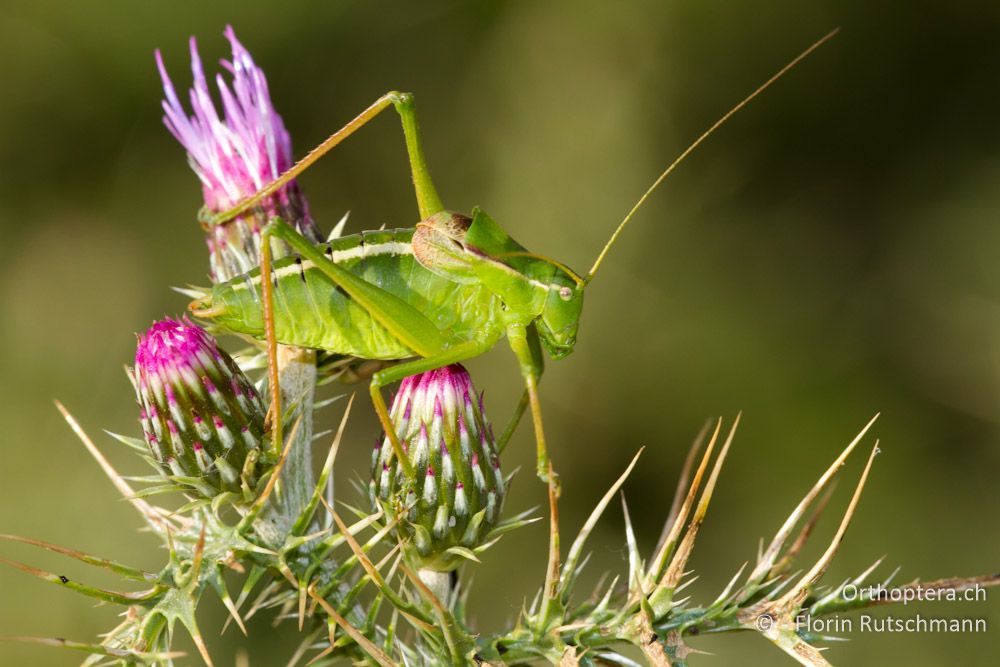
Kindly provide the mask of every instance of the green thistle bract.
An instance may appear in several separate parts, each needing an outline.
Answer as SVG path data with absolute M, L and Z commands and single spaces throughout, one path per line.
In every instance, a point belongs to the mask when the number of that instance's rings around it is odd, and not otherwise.
M 483 413 L 482 396 L 477 397 L 468 372 L 459 364 L 404 378 L 390 410 L 392 423 L 414 469 L 413 479 L 406 477 L 401 466 L 393 460 L 391 443 L 385 437 L 377 444 L 372 457 L 373 472 L 370 490 L 373 502 L 380 503 L 390 515 L 400 520 L 400 537 L 409 540 L 422 567 L 443 571 L 453 569 L 460 558 L 479 545 L 498 521 L 506 489 L 495 447 L 495 439 Z
M 154 324 L 138 342 L 134 374 L 144 436 L 154 459 L 164 474 L 176 482 L 210 498 L 223 491 L 252 490 L 259 478 L 259 458 L 263 449 L 265 411 L 259 393 L 234 362 L 205 331 L 186 320 L 165 319 Z

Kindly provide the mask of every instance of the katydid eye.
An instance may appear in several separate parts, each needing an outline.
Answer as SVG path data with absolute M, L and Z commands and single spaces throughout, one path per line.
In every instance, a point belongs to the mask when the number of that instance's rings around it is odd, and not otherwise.
M 572 289 L 566 286 L 559 288 L 559 295 L 563 300 L 568 301 L 572 298 Z

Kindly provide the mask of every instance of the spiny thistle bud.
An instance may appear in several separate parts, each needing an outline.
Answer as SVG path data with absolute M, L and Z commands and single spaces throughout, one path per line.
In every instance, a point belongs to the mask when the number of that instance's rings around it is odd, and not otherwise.
M 232 62 L 222 61 L 222 65 L 232 76 L 231 87 L 217 74 L 216 82 L 222 102 L 224 120 L 220 115 L 211 96 L 194 37 L 190 41 L 193 81 L 189 94 L 193 116 L 188 116 L 167 73 L 159 51 L 156 58 L 166 97 L 163 103 L 165 125 L 187 151 L 190 164 L 201 181 L 206 211 L 214 214 L 226 211 L 261 189 L 293 165 L 291 141 L 281 118 L 272 105 L 265 76 L 235 35 L 230 26 L 224 32 L 232 47 Z M 292 181 L 262 201 L 256 209 L 225 223 L 213 226 L 206 231 L 213 281 L 222 283 L 259 265 L 261 232 L 271 217 L 280 216 L 317 243 L 320 237 L 298 184 Z
M 265 410 L 258 392 L 229 355 L 219 348 L 211 336 L 185 319 L 181 321 L 166 319 L 155 323 L 138 341 L 134 376 L 144 437 L 162 472 L 175 481 L 210 498 L 223 491 L 252 490 L 258 481 L 265 451 Z
M 378 443 L 373 454 L 373 471 L 370 493 L 392 516 L 399 516 L 401 536 L 410 540 L 424 568 L 444 571 L 453 569 L 462 555 L 479 546 L 498 521 L 506 489 L 491 428 L 485 419 L 481 395 L 477 397 L 468 372 L 459 364 L 404 378 L 389 412 L 396 432 L 413 468 L 413 479 L 407 478 L 401 465 L 393 459 L 393 448 L 387 436 Z

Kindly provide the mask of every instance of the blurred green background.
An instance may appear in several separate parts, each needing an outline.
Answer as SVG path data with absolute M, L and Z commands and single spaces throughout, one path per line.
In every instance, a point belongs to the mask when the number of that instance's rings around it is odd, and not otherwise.
M 549 365 L 542 392 L 551 448 L 564 481 L 563 527 L 570 534 L 640 445 L 647 453 L 626 488 L 643 549 L 652 549 L 688 444 L 706 417 L 745 415 L 692 562 L 700 575 L 693 594 L 707 602 L 773 532 L 819 473 L 875 412 L 883 451 L 829 582 L 839 582 L 884 554 L 903 580 L 995 572 L 1000 564 L 1000 128 L 1000 4 L 985 2 L 530 2 L 78 2 L 0 2 L 0 213 L 4 241 L 0 275 L 0 532 L 28 535 L 156 569 L 164 556 L 52 408 L 52 398 L 63 400 L 123 470 L 139 474 L 142 466 L 100 429 L 137 434 L 133 396 L 122 369 L 134 352 L 134 333 L 186 305 L 168 286 L 207 282 L 206 252 L 194 216 L 201 193 L 180 149 L 160 124 L 160 88 L 151 53 L 159 46 L 179 88 L 189 85 L 187 37 L 197 35 L 207 64 L 229 54 L 220 31 L 230 22 L 268 75 L 273 97 L 300 155 L 389 88 L 416 92 L 431 165 L 446 205 L 461 211 L 480 204 L 527 246 L 585 271 L 618 220 L 665 164 L 722 113 L 820 35 L 839 25 L 843 33 L 750 106 L 694 154 L 639 215 L 589 291 L 579 345 L 569 360 Z M 398 122 L 388 113 L 301 179 L 324 229 L 351 210 L 350 230 L 414 224 L 416 217 Z M 987 635 L 854 635 L 828 655 L 836 664 L 993 665 L 1000 661 L 1000 590 L 984 603 L 938 603 L 892 610 L 899 616 L 987 617 Z M 65 636 L 86 641 L 115 624 L 114 613 L 7 568 L 0 571 L 0 634 Z M 543 576 L 545 530 L 535 525 L 505 539 L 475 571 L 474 615 L 484 631 L 499 626 L 533 595 Z M 232 665 L 237 646 L 249 646 L 253 665 L 283 665 L 295 632 L 273 633 L 262 617 L 247 641 L 231 630 L 220 640 L 221 605 L 205 604 L 203 625 L 219 665 Z M 504 345 L 470 365 L 495 421 L 503 421 L 518 395 L 518 376 Z M 718 654 L 698 664 L 791 664 L 759 636 L 695 638 L 692 645 Z M 524 466 L 508 508 L 516 511 L 543 502 L 543 487 L 531 477 L 531 433 L 523 427 L 506 455 L 505 468 Z M 613 509 L 594 535 L 591 573 L 626 568 L 621 515 Z M 376 424 L 365 409 L 351 423 L 337 476 L 362 474 Z M 78 657 L 51 649 L 1 643 L 0 665 L 71 665 Z M 833 532 L 864 455 L 853 462 L 806 558 L 816 557 Z M 15 545 L 0 543 L 0 554 L 111 585 L 105 577 Z M 346 482 L 340 497 L 356 500 Z

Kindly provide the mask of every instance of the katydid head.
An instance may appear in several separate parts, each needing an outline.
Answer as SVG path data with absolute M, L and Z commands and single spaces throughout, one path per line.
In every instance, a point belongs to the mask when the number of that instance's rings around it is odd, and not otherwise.
M 540 315 L 534 322 L 543 346 L 552 358 L 558 360 L 571 353 L 575 345 L 583 302 L 584 282 L 558 272 L 550 285 L 549 292 Z
M 553 359 L 560 359 L 572 352 L 575 345 L 582 305 L 585 280 L 564 264 L 542 255 L 528 251 L 513 239 L 485 212 L 478 208 L 473 211 L 471 224 L 460 229 L 458 234 L 448 233 L 449 238 L 460 242 L 468 265 L 483 284 L 501 298 L 510 314 L 517 314 L 534 323 L 543 346 Z M 439 225 L 441 233 L 448 232 L 449 225 Z

